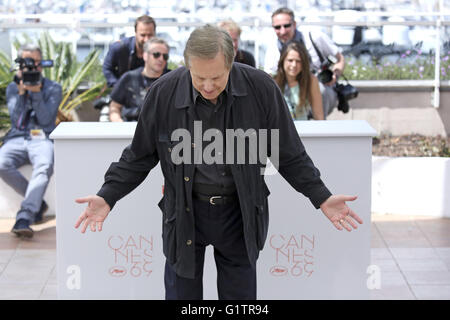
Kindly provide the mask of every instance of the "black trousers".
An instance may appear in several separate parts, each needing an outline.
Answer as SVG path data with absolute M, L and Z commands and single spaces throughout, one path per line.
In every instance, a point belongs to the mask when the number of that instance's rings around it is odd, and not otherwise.
M 214 248 L 214 255 L 217 271 L 217 280 L 218 296 L 220 300 L 242 300 L 247 299 L 256 300 L 256 270 L 250 265 L 243 236 L 243 227 L 241 211 L 238 201 L 220 205 L 214 205 L 194 198 L 194 207 L 196 234 L 195 247 L 196 256 L 195 279 L 184 278 L 177 275 L 171 265 L 166 261 L 164 281 L 165 280 L 166 300 L 203 300 L 203 271 L 205 251 L 206 246 L 211 244 Z

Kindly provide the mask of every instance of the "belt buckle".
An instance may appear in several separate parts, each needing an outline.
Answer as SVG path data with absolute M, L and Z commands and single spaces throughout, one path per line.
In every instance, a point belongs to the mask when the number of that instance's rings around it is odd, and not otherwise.
M 217 205 L 214 203 L 214 199 L 219 199 L 223 197 L 221 196 L 211 196 L 209 201 L 211 205 Z

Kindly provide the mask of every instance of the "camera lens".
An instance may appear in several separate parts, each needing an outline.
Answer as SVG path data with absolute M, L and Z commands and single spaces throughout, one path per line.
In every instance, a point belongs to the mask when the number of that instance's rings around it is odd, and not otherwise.
M 333 72 L 330 70 L 323 70 L 317 76 L 319 81 L 325 84 L 331 81 L 333 76 Z

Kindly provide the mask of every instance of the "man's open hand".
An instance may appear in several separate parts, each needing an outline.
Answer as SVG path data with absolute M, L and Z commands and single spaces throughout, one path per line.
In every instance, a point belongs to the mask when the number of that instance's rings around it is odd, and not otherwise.
M 327 199 L 320 207 L 323 212 L 338 230 L 343 230 L 344 227 L 348 231 L 350 231 L 357 228 L 355 221 L 361 224 L 363 223 L 362 219 L 354 212 L 347 206 L 346 201 L 352 201 L 356 200 L 357 196 L 333 195 Z
M 84 222 L 81 233 L 85 233 L 86 229 L 90 226 L 91 231 L 94 232 L 97 230 L 102 232 L 102 226 L 104 221 L 108 215 L 110 211 L 110 207 L 103 198 L 96 195 L 91 195 L 83 198 L 79 198 L 75 200 L 78 203 L 88 203 L 88 205 L 76 222 L 75 227 L 76 229 Z

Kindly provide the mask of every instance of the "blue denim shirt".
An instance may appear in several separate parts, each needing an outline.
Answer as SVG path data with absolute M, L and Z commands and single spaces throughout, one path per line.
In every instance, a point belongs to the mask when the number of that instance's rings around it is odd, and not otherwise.
M 47 137 L 53 131 L 56 126 L 55 124 L 58 108 L 62 100 L 62 90 L 61 85 L 43 77 L 41 92 L 36 92 L 26 91 L 24 95 L 19 95 L 18 85 L 14 82 L 9 84 L 6 90 L 6 97 L 11 123 L 11 129 L 5 137 L 5 141 L 17 137 L 30 137 L 30 129 L 43 129 Z

